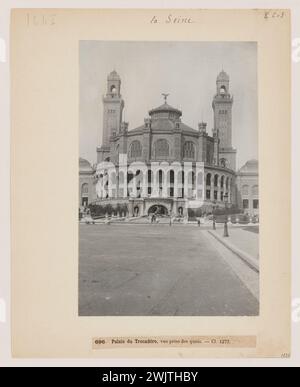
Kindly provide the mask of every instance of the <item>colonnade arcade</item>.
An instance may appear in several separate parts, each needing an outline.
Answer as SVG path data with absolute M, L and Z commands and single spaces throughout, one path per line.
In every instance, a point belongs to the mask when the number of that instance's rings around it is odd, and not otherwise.
M 97 170 L 95 177 L 96 181 L 96 190 L 98 198 L 102 199 L 133 198 L 178 198 L 195 199 L 214 202 L 223 202 L 226 194 L 230 204 L 232 201 L 232 195 L 233 175 L 229 173 L 219 173 L 205 171 L 203 165 L 197 167 L 191 163 L 183 168 L 179 162 L 176 166 L 165 163 L 154 163 L 149 167 L 137 163 L 125 169 L 121 168 L 109 168 L 101 170 Z
M 224 202 L 225 196 L 226 195 L 228 199 L 228 203 L 234 203 L 234 189 L 233 191 L 234 181 L 232 175 L 224 174 L 217 172 L 209 172 L 205 174 L 205 199 L 207 200 L 220 202 Z

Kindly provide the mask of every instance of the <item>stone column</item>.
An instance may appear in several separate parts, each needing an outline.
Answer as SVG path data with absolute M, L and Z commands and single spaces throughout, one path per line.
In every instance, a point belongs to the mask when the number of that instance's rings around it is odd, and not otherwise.
M 132 197 L 136 198 L 137 194 L 136 178 L 136 176 L 134 175 L 130 183 L 130 184 L 132 191 L 131 190 L 132 194 Z
M 180 161 L 181 160 L 182 142 L 181 138 L 180 125 L 177 124 L 175 129 L 174 132 L 174 158 L 176 161 Z
M 140 172 L 143 174 L 142 184 L 141 197 L 143 197 L 144 198 L 148 196 L 148 170 L 145 170 L 144 173 Z
M 215 174 L 211 173 L 211 179 L 210 184 L 211 182 L 209 189 L 210 187 L 210 200 L 212 201 L 216 200 L 214 198 L 214 175 Z
M 159 187 L 158 174 L 158 170 L 159 169 L 155 168 L 153 170 L 153 174 L 152 191 L 152 196 L 157 197 L 159 196 Z
M 132 217 L 133 215 L 133 210 L 134 204 L 133 200 L 129 200 L 128 210 L 129 214 L 129 217 Z
M 145 121 L 144 125 L 143 138 L 143 160 L 147 162 L 150 160 L 151 156 L 151 119 L 147 118 L 143 121 Z
M 177 199 L 178 197 L 178 173 L 179 173 L 177 168 L 175 168 L 174 171 L 174 199 Z
M 249 215 L 252 216 L 253 212 L 253 201 L 252 190 L 252 186 L 249 185 Z

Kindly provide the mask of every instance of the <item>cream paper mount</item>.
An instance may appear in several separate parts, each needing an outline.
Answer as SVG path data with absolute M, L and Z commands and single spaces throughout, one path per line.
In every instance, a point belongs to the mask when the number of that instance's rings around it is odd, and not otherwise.
M 291 124 L 290 77 L 290 10 L 184 10 L 14 9 L 11 15 L 11 35 L 12 211 L 12 347 L 14 357 L 205 357 L 290 357 L 290 131 Z M 255 42 L 257 49 L 257 94 L 259 185 L 259 296 L 259 312 L 248 316 L 212 315 L 155 315 L 106 315 L 101 308 L 96 315 L 80 314 L 80 269 L 79 258 L 80 236 L 78 220 L 78 204 L 82 198 L 78 188 L 79 175 L 78 160 L 83 145 L 79 135 L 82 101 L 80 78 L 80 46 L 82 42 L 146 42 L 193 43 L 232 43 Z M 99 98 L 99 130 L 96 145 L 101 145 L 101 96 L 106 91 L 101 89 L 93 98 Z M 126 52 L 119 55 L 122 67 L 126 61 Z M 156 57 L 148 57 L 155 67 Z M 174 80 L 174 90 L 181 79 Z M 150 109 L 156 103 L 153 99 L 149 103 Z M 186 59 L 187 63 L 194 60 L 192 55 Z M 102 74 L 105 79 L 108 73 L 105 68 Z M 170 92 L 159 88 L 159 94 Z M 104 57 L 102 64 L 111 63 Z M 171 93 L 168 102 L 174 97 Z M 94 225 L 100 229 L 103 225 Z

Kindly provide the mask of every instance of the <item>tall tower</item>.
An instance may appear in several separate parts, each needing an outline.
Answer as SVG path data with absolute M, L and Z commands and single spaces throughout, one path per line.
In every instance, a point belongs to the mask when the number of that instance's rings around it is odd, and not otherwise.
M 118 134 L 120 131 L 122 118 L 122 114 L 124 106 L 124 102 L 120 93 L 121 85 L 121 81 L 120 77 L 115 70 L 108 75 L 107 80 L 107 92 L 105 96 L 103 96 L 103 124 L 102 143 L 102 147 L 106 147 L 109 146 L 110 136 L 114 134 Z
M 219 140 L 219 160 L 221 165 L 234 170 L 236 169 L 236 150 L 232 146 L 232 112 L 233 98 L 229 92 L 229 77 L 223 69 L 218 76 L 216 82 L 216 87 L 217 91 L 212 103 L 214 114 L 214 131 L 218 132 Z

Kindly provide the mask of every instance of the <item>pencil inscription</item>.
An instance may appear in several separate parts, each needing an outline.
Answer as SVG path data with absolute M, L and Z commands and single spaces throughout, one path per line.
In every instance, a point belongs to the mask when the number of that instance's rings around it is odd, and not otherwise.
M 280 10 L 269 10 L 264 12 L 264 17 L 266 20 L 271 19 L 283 19 L 285 16 L 285 12 Z
M 162 23 L 167 24 L 191 24 L 196 22 L 190 17 L 186 16 L 185 17 L 181 16 L 175 16 L 172 14 L 168 14 L 167 16 L 163 18 L 159 18 L 159 17 L 155 15 L 151 18 L 150 23 L 153 24 L 158 24 Z
M 56 25 L 56 14 L 42 14 L 38 15 L 38 14 L 33 15 L 28 13 L 26 17 L 26 22 L 28 27 L 30 27 L 51 26 Z

